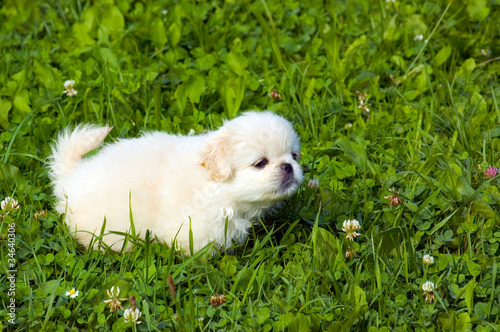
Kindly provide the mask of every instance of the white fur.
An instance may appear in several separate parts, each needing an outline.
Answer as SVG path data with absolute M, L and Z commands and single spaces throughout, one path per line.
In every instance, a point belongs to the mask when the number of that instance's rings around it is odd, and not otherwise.
M 191 225 L 195 252 L 212 242 L 221 247 L 230 247 L 234 241 L 245 240 L 251 221 L 276 202 L 295 193 L 303 180 L 302 170 L 297 161 L 300 156 L 300 140 L 288 121 L 270 112 L 249 112 L 237 118 L 226 122 L 219 130 L 198 136 L 177 136 L 159 132 L 148 133 L 139 138 L 125 139 L 104 146 L 94 157 L 81 158 L 100 144 L 112 128 L 86 125 L 79 126 L 71 133 L 68 129 L 60 135 L 54 146 L 49 166 L 57 202 L 56 211 L 66 214 L 65 220 L 80 242 L 87 247 L 92 240 L 93 233 L 99 235 L 105 218 L 106 222 L 106 234 L 102 240 L 114 250 L 120 250 L 123 245 L 123 235 L 107 234 L 111 231 L 130 232 L 130 208 L 132 212 L 136 233 L 143 238 L 147 229 L 170 245 L 174 242 L 189 252 L 189 229 Z M 261 158 L 267 158 L 269 162 L 263 169 L 254 166 Z M 293 168 L 288 185 L 284 185 L 287 175 L 285 163 Z M 297 160 L 292 157 L 292 153 L 298 154 Z M 226 218 L 229 225 L 225 231 Z

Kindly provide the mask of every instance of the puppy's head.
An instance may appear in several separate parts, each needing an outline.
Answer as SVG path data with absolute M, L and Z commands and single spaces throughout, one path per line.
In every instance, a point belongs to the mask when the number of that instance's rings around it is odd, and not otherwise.
M 214 181 L 226 183 L 231 197 L 239 202 L 258 203 L 270 203 L 287 197 L 296 192 L 303 180 L 303 173 L 299 164 L 300 156 L 300 140 L 290 123 L 283 118 L 270 112 L 248 112 L 241 116 L 225 123 L 219 130 L 210 134 L 209 145 L 202 158 L 202 164 L 207 170 Z

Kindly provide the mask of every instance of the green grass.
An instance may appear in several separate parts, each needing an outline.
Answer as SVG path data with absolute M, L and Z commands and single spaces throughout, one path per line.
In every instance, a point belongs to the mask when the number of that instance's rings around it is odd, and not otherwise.
M 0 330 L 62 330 L 291 331 L 498 331 L 500 327 L 500 295 L 498 265 L 500 251 L 499 178 L 487 179 L 483 174 L 488 165 L 500 167 L 500 49 L 499 38 L 500 6 L 498 1 L 368 1 L 153 1 L 59 1 L 14 0 L 1 2 L 0 16 L 0 199 L 10 196 L 19 201 L 19 209 L 4 215 L 1 223 Z M 137 136 L 144 129 L 177 133 L 200 132 L 218 127 L 223 118 L 231 118 L 248 109 L 269 109 L 290 119 L 301 137 L 305 184 L 277 215 L 265 220 L 233 254 L 208 255 L 210 248 L 190 257 L 148 241 L 137 241 L 137 247 L 129 253 L 82 251 L 52 207 L 51 189 L 44 162 L 50 153 L 50 143 L 61 128 L 83 122 L 113 125 L 112 138 Z M 104 301 L 111 286 L 120 287 L 120 299 L 134 296 L 142 324 L 125 323 L 122 308 L 112 313 Z M 15 222 L 15 324 L 9 323 L 10 283 L 3 271 L 9 269 L 9 224 Z M 355 241 L 347 240 L 341 224 L 348 219 L 357 219 L 362 227 Z M 435 284 L 435 301 L 428 303 L 421 287 L 428 279 Z M 63 82 L 74 78 L 76 97 L 63 95 Z M 226 302 L 218 307 L 209 303 L 214 293 L 226 296 Z M 388 205 L 392 187 L 401 199 L 401 205 Z M 427 253 L 435 258 L 434 265 L 424 266 L 422 259 Z M 74 287 L 80 294 L 73 300 L 64 294 Z M 317 178 L 320 188 L 310 189 L 306 182 Z M 278 101 L 268 96 L 274 90 L 283 96 Z M 170 292 L 169 274 L 177 286 Z M 345 258 L 347 249 L 356 252 L 352 258 Z M 43 209 L 45 216 L 34 216 Z M 124 310 L 132 306 L 123 301 Z

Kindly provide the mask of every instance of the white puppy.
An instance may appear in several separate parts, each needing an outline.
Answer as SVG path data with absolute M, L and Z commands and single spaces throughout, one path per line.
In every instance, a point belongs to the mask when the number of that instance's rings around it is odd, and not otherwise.
M 290 123 L 283 118 L 270 112 L 249 112 L 225 123 L 219 130 L 198 136 L 177 136 L 159 132 L 148 133 L 139 138 L 121 139 L 115 143 L 106 145 L 97 155 L 82 159 L 84 155 L 100 145 L 110 131 L 111 127 L 79 126 L 73 131 L 66 130 L 56 141 L 49 166 L 57 202 L 56 211 L 66 214 L 66 221 L 78 240 L 86 247 L 92 242 L 93 234 L 99 235 L 105 219 L 105 234 L 101 240 L 115 250 L 122 249 L 124 237 L 113 232 L 130 232 L 132 218 L 136 234 L 144 238 L 147 230 L 170 245 L 181 247 L 189 254 L 190 227 L 192 231 L 194 253 L 213 241 L 219 247 L 228 248 L 236 241 L 245 240 L 252 219 L 259 216 L 274 203 L 295 193 L 303 180 L 303 173 L 298 162 L 300 158 L 300 140 Z

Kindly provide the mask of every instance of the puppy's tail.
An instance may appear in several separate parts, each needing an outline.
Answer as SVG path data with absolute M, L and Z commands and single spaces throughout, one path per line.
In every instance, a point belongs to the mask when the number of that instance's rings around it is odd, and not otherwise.
M 113 127 L 98 127 L 91 125 L 78 125 L 72 132 L 68 129 L 62 132 L 52 147 L 52 155 L 49 161 L 50 176 L 54 180 L 60 179 L 71 172 L 81 161 L 82 157 L 87 153 L 99 146 Z

